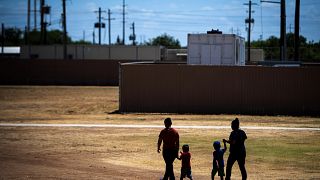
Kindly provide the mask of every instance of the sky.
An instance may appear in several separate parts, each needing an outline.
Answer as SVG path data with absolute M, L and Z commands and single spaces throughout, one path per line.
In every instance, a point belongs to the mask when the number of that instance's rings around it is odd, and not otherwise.
M 248 0 L 125 0 L 125 43 L 130 45 L 129 35 L 132 34 L 132 23 L 135 24 L 136 41 L 140 43 L 151 39 L 162 34 L 166 33 L 179 40 L 182 46 L 187 46 L 187 34 L 194 33 L 206 33 L 206 31 L 213 29 L 218 29 L 226 34 L 237 34 L 247 39 L 247 34 L 245 20 L 248 16 L 248 5 L 243 5 L 249 2 Z M 67 31 L 69 36 L 74 40 L 80 40 L 93 41 L 93 32 L 95 32 L 95 42 L 98 42 L 98 29 L 94 29 L 94 23 L 98 22 L 98 15 L 97 10 L 101 7 L 103 17 L 102 22 L 106 23 L 106 27 L 108 27 L 108 16 L 107 12 L 109 8 L 111 12 L 111 18 L 115 18 L 111 22 L 111 42 L 114 43 L 118 36 L 122 39 L 122 8 L 123 0 L 66 0 L 67 20 Z M 251 39 L 256 40 L 261 39 L 266 39 L 271 36 L 279 37 L 280 33 L 280 4 L 270 3 L 261 3 L 260 0 L 252 0 L 252 3 L 256 3 L 252 7 L 254 21 Z M 301 0 L 300 21 L 300 34 L 306 37 L 308 41 L 320 42 L 320 0 Z M 0 23 L 4 23 L 6 27 L 16 27 L 24 29 L 27 23 L 27 0 L 0 0 Z M 49 29 L 58 29 L 62 30 L 61 20 L 62 6 L 62 0 L 46 0 L 46 4 L 51 6 L 51 14 L 45 17 L 50 24 Z M 294 32 L 294 24 L 295 0 L 286 0 L 286 28 L 287 32 Z M 101 38 L 102 44 L 108 44 L 108 28 L 106 28 L 101 30 Z M 32 12 L 31 17 L 31 29 L 34 29 L 34 17 Z M 37 23 L 37 28 L 40 29 L 40 17 L 38 12 Z M 32 11 L 34 0 L 31 0 Z M 38 7 L 40 1 L 37 0 Z

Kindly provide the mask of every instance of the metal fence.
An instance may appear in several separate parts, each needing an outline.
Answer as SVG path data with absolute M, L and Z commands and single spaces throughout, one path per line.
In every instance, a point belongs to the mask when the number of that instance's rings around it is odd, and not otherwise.
M 120 93 L 119 106 L 121 112 L 150 112 L 173 113 L 211 113 L 216 114 L 225 113 L 248 114 L 266 114 L 275 115 L 279 114 L 290 115 L 320 115 L 320 67 L 267 67 L 247 66 L 243 67 L 211 66 L 172 64 L 120 64 Z
M 9 59 L 5 60 L 0 60 L 0 84 L 3 85 L 108 85 L 117 86 L 119 78 L 119 62 L 129 62 L 131 61 L 109 60 L 105 61 L 99 60 L 43 60 L 44 59 L 36 60 L 22 60 Z

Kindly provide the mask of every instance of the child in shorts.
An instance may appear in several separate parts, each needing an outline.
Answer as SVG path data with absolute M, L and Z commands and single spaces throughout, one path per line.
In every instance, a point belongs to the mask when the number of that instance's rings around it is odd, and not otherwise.
M 212 180 L 214 180 L 214 177 L 218 171 L 218 176 L 220 176 L 220 179 L 223 180 L 225 175 L 224 170 L 224 161 L 223 156 L 227 149 L 226 144 L 226 140 L 223 140 L 224 145 L 224 149 L 221 149 L 221 146 L 219 141 L 215 141 L 213 144 L 214 149 L 215 151 L 213 153 L 213 166 L 212 170 L 211 175 Z
M 183 178 L 187 177 L 191 180 L 194 178 L 192 178 L 191 167 L 191 153 L 189 151 L 189 145 L 186 144 L 182 146 L 182 148 L 183 152 L 180 152 L 180 157 L 177 158 L 182 161 L 181 173 L 180 180 L 183 180 Z

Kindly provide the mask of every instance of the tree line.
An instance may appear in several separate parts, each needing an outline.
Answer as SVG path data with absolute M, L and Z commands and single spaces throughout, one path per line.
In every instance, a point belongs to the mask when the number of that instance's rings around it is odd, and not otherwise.
M 30 31 L 28 34 L 20 29 L 15 27 L 9 27 L 4 29 L 4 37 L 3 41 L 5 46 L 17 46 L 27 44 L 35 45 L 39 45 L 44 44 L 41 40 L 41 32 L 36 30 Z M 47 45 L 56 44 L 63 44 L 63 32 L 59 30 L 48 30 L 46 34 L 46 43 Z M 79 43 L 79 41 L 72 41 L 71 37 L 67 36 L 67 42 L 70 43 Z M 83 43 L 91 43 L 89 42 L 80 42 Z
M 268 39 L 264 40 L 258 40 L 251 42 L 251 47 L 254 48 L 264 49 L 264 54 L 265 60 L 275 60 L 279 59 L 280 55 L 280 39 L 274 36 L 270 36 Z M 320 62 L 320 40 L 317 42 L 311 41 L 307 41 L 307 38 L 301 35 L 299 39 L 300 39 L 300 60 L 306 62 Z M 287 60 L 293 60 L 294 58 L 294 33 L 288 33 L 287 35 L 286 33 L 287 51 Z
M 41 32 L 39 31 L 34 30 L 28 33 L 28 34 L 24 31 L 18 28 L 12 27 L 8 27 L 10 28 L 5 28 L 4 33 L 4 45 L 7 46 L 17 46 L 25 44 L 38 45 L 44 44 L 41 40 Z M 158 45 L 163 46 L 167 48 L 174 49 L 181 48 L 181 46 L 179 40 L 165 33 L 161 35 L 154 38 L 148 40 L 148 41 L 140 43 L 140 45 Z M 63 32 L 59 30 L 48 30 L 46 34 L 46 45 L 59 44 L 63 44 Z M 89 41 L 79 40 L 75 41 L 69 36 L 67 36 L 67 40 L 68 44 L 93 44 L 93 43 Z M 122 44 L 120 39 L 118 35 L 117 41 L 113 44 L 116 45 L 120 45 Z
M 38 31 L 32 31 L 27 34 L 23 31 L 17 28 L 13 27 L 8 27 L 10 28 L 5 28 L 4 33 L 5 34 L 4 41 L 4 46 L 17 46 L 25 44 L 38 45 L 44 44 L 41 41 L 41 33 Z M 251 42 L 251 47 L 255 48 L 264 49 L 264 54 L 265 60 L 275 60 L 279 59 L 280 55 L 280 38 L 273 36 L 271 36 L 265 40 L 256 40 Z M 307 38 L 301 35 L 300 38 L 300 59 L 305 62 L 320 62 L 320 40 L 317 42 L 311 41 L 307 41 Z M 181 47 L 180 41 L 172 36 L 165 33 L 160 35 L 145 42 L 140 43 L 140 45 L 150 45 L 161 46 L 165 47 L 169 49 L 180 49 Z M 63 44 L 63 32 L 59 30 L 49 30 L 47 33 L 46 44 Z M 287 48 L 287 60 L 294 60 L 294 34 L 289 32 L 286 36 Z M 81 40 L 73 41 L 71 37 L 68 36 L 67 39 L 68 44 L 92 44 L 92 42 Z M 115 46 L 121 44 L 120 40 L 115 42 Z

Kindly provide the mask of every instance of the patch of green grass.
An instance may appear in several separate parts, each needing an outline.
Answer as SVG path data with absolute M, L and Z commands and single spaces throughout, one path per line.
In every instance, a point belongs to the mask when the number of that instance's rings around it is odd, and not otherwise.
M 247 146 L 247 153 L 249 158 L 254 160 L 260 163 L 264 163 L 269 164 L 272 166 L 288 166 L 300 168 L 319 170 L 320 168 L 320 141 L 316 140 L 314 136 L 309 138 L 308 134 L 307 136 L 300 135 L 302 136 L 286 137 L 288 136 L 270 137 L 263 137 L 251 139 L 246 142 Z

